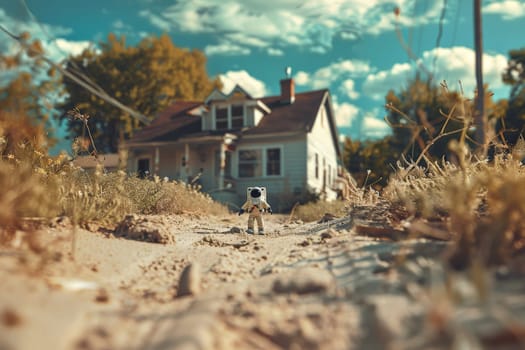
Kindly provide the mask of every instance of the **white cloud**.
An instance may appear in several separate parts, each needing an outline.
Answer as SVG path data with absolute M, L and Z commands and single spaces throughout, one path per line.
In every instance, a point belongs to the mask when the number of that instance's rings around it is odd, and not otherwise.
M 484 14 L 490 14 L 501 15 L 504 19 L 509 20 L 513 20 L 521 17 L 525 17 L 525 2 L 516 0 L 505 0 L 501 1 L 492 1 L 484 6 L 482 10 Z
M 161 16 L 155 14 L 148 10 L 143 10 L 139 12 L 139 16 L 146 18 L 147 18 L 152 25 L 160 29 L 165 32 L 169 32 L 172 26 L 170 21 Z
M 353 100 L 359 98 L 359 94 L 355 89 L 355 84 L 354 80 L 350 79 L 344 80 L 340 87 L 340 90 L 344 95 Z
M 70 41 L 60 38 L 57 39 L 52 42 L 63 54 L 65 53 L 69 55 L 78 55 L 82 53 L 86 49 L 94 43 L 87 41 Z M 59 56 L 59 54 L 55 54 L 55 58 Z
M 391 129 L 387 123 L 383 119 L 379 119 L 374 115 L 377 113 L 369 113 L 364 115 L 363 120 L 361 126 L 361 135 L 365 138 L 381 138 L 391 133 Z
M 475 55 L 472 49 L 464 47 L 453 47 L 451 48 L 438 48 L 424 52 L 420 61 L 427 69 L 432 70 L 435 57 L 435 72 L 433 78 L 435 82 L 447 81 L 448 84 L 452 89 L 458 81 L 461 81 L 465 95 L 472 98 L 475 87 Z M 379 100 L 384 98 L 389 89 L 399 90 L 406 84 L 407 80 L 415 78 L 415 67 L 407 63 L 399 63 L 393 65 L 389 70 L 385 70 L 372 74 L 367 77 L 363 85 L 363 90 L 365 94 L 372 98 Z M 485 53 L 483 56 L 483 71 L 484 83 L 488 83 L 491 90 L 502 88 L 501 74 L 507 63 L 507 58 L 501 54 L 491 54 Z
M 295 84 L 300 85 L 305 85 L 309 84 L 310 80 L 310 75 L 307 73 L 303 71 L 299 71 L 295 76 L 294 78 Z
M 90 45 L 90 42 L 84 41 L 72 41 L 59 37 L 71 34 L 71 29 L 58 26 L 53 26 L 43 23 L 39 23 L 32 21 L 25 21 L 13 18 L 6 14 L 4 10 L 0 8 L 0 23 L 8 30 L 17 36 L 26 31 L 30 34 L 30 41 L 37 39 L 41 42 L 44 52 L 45 57 L 56 63 L 60 62 L 69 56 L 78 54 Z M 24 58 L 20 67 L 10 70 L 0 69 L 0 84 L 4 85 L 14 78 L 20 71 L 28 71 L 34 67 L 34 61 Z M 12 55 L 20 52 L 21 48 L 20 44 L 4 35 L 5 40 L 0 40 L 0 52 L 5 55 Z M 46 72 L 48 66 L 43 66 L 32 73 L 38 81 L 47 79 Z
M 59 26 L 54 26 L 43 23 L 40 24 L 33 21 L 29 22 L 13 18 L 6 14 L 6 12 L 0 7 L 0 23 L 13 34 L 18 35 L 24 32 L 30 33 L 31 39 L 39 39 L 44 45 L 52 38 L 69 34 L 73 31 L 71 29 Z M 9 55 L 19 51 L 19 44 L 2 33 L 2 40 L 0 40 L 0 52 Z
M 265 85 L 262 81 L 257 79 L 252 76 L 244 70 L 239 71 L 229 71 L 219 76 L 220 79 L 223 84 L 223 93 L 229 93 L 237 84 L 240 86 L 250 94 L 254 97 L 262 97 L 267 95 L 267 90 Z
M 113 22 L 112 26 L 114 27 L 112 28 L 119 29 L 123 29 L 125 25 L 123 21 L 119 19 L 117 19 L 117 20 Z
M 351 127 L 353 120 L 358 116 L 359 110 L 357 106 L 347 103 L 343 103 L 339 104 L 334 102 L 334 111 L 335 115 L 336 123 L 338 127 Z
M 395 6 L 404 9 L 412 9 L 415 0 L 307 0 L 303 1 L 291 0 L 246 0 L 241 2 L 237 0 L 197 0 L 195 1 L 180 1 L 170 6 L 148 4 L 149 8 L 138 13 L 149 20 L 151 24 L 165 31 L 176 29 L 183 32 L 216 34 L 221 40 L 247 47 L 266 47 L 281 48 L 292 45 L 306 47 L 316 52 L 324 53 L 332 47 L 332 42 L 335 36 L 348 40 L 354 40 L 365 34 L 375 35 L 394 29 L 396 20 L 405 28 L 438 21 L 441 8 L 441 2 L 434 2 L 415 17 L 408 11 L 403 11 L 396 17 L 393 12 Z
M 314 53 L 321 54 L 326 54 L 327 52 L 327 48 L 322 46 L 314 46 L 310 48 L 310 51 Z
M 370 73 L 372 69 L 367 61 L 355 60 L 344 60 L 342 61 L 336 62 L 321 68 L 311 74 L 301 71 L 296 74 L 297 84 L 302 85 L 307 85 L 315 89 L 326 88 L 330 86 L 335 81 L 349 77 L 363 77 Z
M 204 50 L 205 54 L 209 56 L 216 55 L 223 55 L 228 56 L 237 55 L 250 55 L 251 50 L 245 47 L 242 47 L 235 44 L 225 43 L 217 45 L 210 45 L 206 46 Z
M 284 53 L 281 49 L 273 48 L 268 48 L 267 51 L 268 55 L 273 56 L 283 56 L 284 54 Z
M 423 53 L 423 62 L 431 68 L 434 57 L 437 57 L 436 66 L 435 80 L 440 81 L 445 80 L 451 85 L 459 80 L 461 81 L 466 95 L 471 97 L 475 88 L 476 83 L 475 76 L 475 53 L 472 49 L 464 47 L 454 47 L 450 48 L 440 48 L 429 51 Z M 483 75 L 484 83 L 489 84 L 490 89 L 495 89 L 503 86 L 501 75 L 504 69 L 507 65 L 507 57 L 501 54 L 492 54 L 484 53 L 482 57 L 483 63 Z
M 403 85 L 406 81 L 414 76 L 414 68 L 408 63 L 402 63 L 400 64 L 394 64 L 390 70 L 380 71 L 374 74 L 370 74 L 365 80 L 363 84 L 363 90 L 364 94 L 371 98 L 379 100 L 385 97 L 387 91 Z

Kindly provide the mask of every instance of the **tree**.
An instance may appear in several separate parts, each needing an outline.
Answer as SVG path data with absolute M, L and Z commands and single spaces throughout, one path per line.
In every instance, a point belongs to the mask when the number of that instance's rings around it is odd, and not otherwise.
M 358 141 L 354 141 L 349 138 L 345 138 L 343 149 L 343 159 L 348 171 L 353 175 L 357 182 L 358 186 L 367 186 L 372 185 L 385 186 L 400 157 L 399 149 L 402 149 L 402 145 L 398 144 L 398 141 L 391 136 L 388 136 L 382 139 L 373 141 L 369 140 L 364 142 Z
M 505 117 L 499 120 L 497 124 L 497 132 L 501 133 L 503 137 L 503 141 L 510 146 L 515 145 L 518 139 L 525 136 L 525 48 L 517 50 L 510 50 L 508 65 L 502 76 L 503 82 L 511 86 L 507 109 Z
M 137 46 L 126 46 L 125 36 L 118 38 L 113 34 L 109 34 L 107 42 L 100 44 L 100 52 L 94 48 L 86 49 L 79 55 L 69 58 L 67 68 L 82 78 L 88 78 L 96 88 L 102 89 L 125 105 L 146 115 L 150 120 L 154 118 L 155 114 L 164 109 L 175 99 L 202 99 L 209 94 L 214 87 L 220 87 L 220 80 L 210 79 L 206 71 L 206 57 L 201 51 L 184 49 L 175 47 L 168 35 L 144 38 Z M 90 116 L 89 123 L 97 149 L 102 152 L 117 152 L 119 142 L 130 136 L 142 125 L 137 119 L 92 94 L 66 77 L 64 81 L 69 96 L 62 106 L 63 114 L 61 118 L 67 120 L 67 126 L 71 135 L 83 135 L 83 124 L 68 118 L 65 112 L 77 108 L 84 114 Z
M 511 85 L 512 87 L 510 95 L 510 100 L 511 100 L 517 97 L 522 89 L 525 88 L 525 48 L 517 50 L 511 50 L 509 53 L 509 58 L 508 65 L 505 70 L 502 77 L 504 83 Z
M 399 92 L 389 91 L 386 97 L 387 120 L 391 125 L 393 134 L 380 140 L 360 142 L 346 139 L 343 151 L 344 161 L 348 169 L 354 176 L 360 185 L 364 183 L 371 184 L 386 185 L 391 173 L 395 171 L 397 162 L 406 160 L 411 161 L 418 161 L 424 165 L 427 160 L 438 160 L 449 157 L 449 144 L 451 140 L 461 141 L 468 145 L 476 145 L 470 136 L 473 123 L 473 101 L 466 99 L 458 92 L 451 92 L 444 83 L 440 87 L 417 78 L 409 83 L 407 88 Z M 493 123 L 505 113 L 505 101 L 494 102 L 487 86 L 485 86 L 485 110 L 489 120 L 487 134 L 494 138 Z
M 2 147 L 3 153 L 12 153 L 16 145 L 30 143 L 33 148 L 45 151 L 56 142 L 52 136 L 52 128 L 50 122 L 50 116 L 54 110 L 53 102 L 60 93 L 60 79 L 51 71 L 43 72 L 44 62 L 39 58 L 43 51 L 42 46 L 39 40 L 30 41 L 29 33 L 22 33 L 18 38 L 23 44 L 18 52 L 8 55 L 0 55 L 0 67 L 8 76 L 7 82 L 4 86 L 0 86 L 0 130 L 5 143 Z
M 469 113 L 459 93 L 451 92 L 444 88 L 433 85 L 429 82 L 417 78 L 409 84 L 407 89 L 397 93 L 391 90 L 386 97 L 388 115 L 387 118 L 393 129 L 393 136 L 403 147 L 400 153 L 408 159 L 416 160 L 425 149 L 428 158 L 442 158 L 447 152 L 447 145 L 450 140 L 458 137 L 459 132 L 463 127 L 463 122 Z
M 424 156 L 429 159 L 437 159 L 446 158 L 449 153 L 448 144 L 454 139 L 474 148 L 477 146 L 471 135 L 472 131 L 474 111 L 473 101 L 464 97 L 460 92 L 450 91 L 444 82 L 439 86 L 433 85 L 429 82 L 417 78 L 409 84 L 407 89 L 397 93 L 391 90 L 386 97 L 388 114 L 387 118 L 393 129 L 393 138 L 404 147 L 401 152 L 407 159 L 417 160 L 424 150 Z M 491 93 L 486 84 L 484 88 L 485 93 L 484 97 L 485 113 L 488 117 L 486 132 L 490 140 L 494 134 L 494 120 L 503 114 L 504 104 L 493 102 Z

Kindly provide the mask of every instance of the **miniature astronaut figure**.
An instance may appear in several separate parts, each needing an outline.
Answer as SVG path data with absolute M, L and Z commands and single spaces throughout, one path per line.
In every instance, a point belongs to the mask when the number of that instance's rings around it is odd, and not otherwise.
M 247 200 L 242 206 L 238 214 L 241 215 L 246 211 L 249 213 L 247 234 L 254 234 L 254 220 L 257 219 L 258 231 L 259 234 L 264 234 L 264 225 L 262 215 L 263 211 L 267 211 L 272 215 L 272 210 L 270 206 L 266 201 L 266 187 L 247 187 Z

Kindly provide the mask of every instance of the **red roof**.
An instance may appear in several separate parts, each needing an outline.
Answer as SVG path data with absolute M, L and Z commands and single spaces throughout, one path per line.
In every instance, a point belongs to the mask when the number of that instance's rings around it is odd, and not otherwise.
M 286 131 L 310 131 L 312 128 L 319 109 L 328 90 L 325 89 L 295 94 L 295 100 L 292 104 L 286 103 L 281 103 L 280 96 L 275 96 L 262 98 L 261 101 L 271 109 L 271 113 L 264 116 L 258 125 L 243 132 L 244 135 L 259 134 L 269 134 Z
M 325 89 L 295 94 L 295 101 L 291 103 L 282 103 L 279 96 L 264 97 L 259 100 L 270 108 L 271 113 L 265 115 L 257 126 L 242 130 L 236 130 L 237 134 L 248 135 L 272 134 L 289 131 L 311 131 L 319 109 L 324 100 L 328 90 Z M 232 132 L 232 130 L 202 132 L 201 127 L 201 117 L 189 114 L 189 111 L 199 106 L 204 106 L 204 102 L 193 102 L 179 101 L 173 104 L 164 111 L 148 126 L 139 131 L 131 138 L 130 142 L 174 141 L 182 136 L 215 134 L 227 132 Z
M 199 128 L 195 132 L 200 131 L 201 120 L 200 117 L 189 114 L 190 111 L 197 107 L 201 106 L 204 103 L 196 101 L 177 101 L 171 105 L 165 110 L 149 125 L 138 131 L 131 139 L 132 142 L 136 142 L 159 141 L 158 138 L 177 131 L 192 131 L 195 127 L 197 123 Z

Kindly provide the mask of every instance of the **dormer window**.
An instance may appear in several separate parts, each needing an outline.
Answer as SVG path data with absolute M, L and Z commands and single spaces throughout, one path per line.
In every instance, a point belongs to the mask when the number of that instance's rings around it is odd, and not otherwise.
M 239 129 L 244 127 L 244 107 L 241 103 L 240 105 L 218 106 L 215 109 L 215 130 L 235 129 Z
M 231 108 L 231 124 L 233 129 L 242 128 L 244 125 L 244 106 L 242 105 L 232 105 Z
M 228 129 L 228 108 L 226 107 L 217 107 L 215 113 L 216 111 L 216 118 L 215 116 L 216 124 L 216 128 L 217 130 L 224 129 Z

